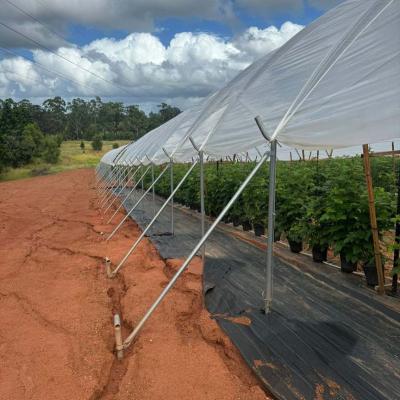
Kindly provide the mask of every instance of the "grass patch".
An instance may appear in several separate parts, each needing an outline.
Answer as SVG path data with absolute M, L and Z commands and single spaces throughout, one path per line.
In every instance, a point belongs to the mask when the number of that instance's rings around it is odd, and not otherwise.
M 85 145 L 85 152 L 82 152 L 80 147 L 81 141 L 66 141 L 62 143 L 60 158 L 58 164 L 48 164 L 40 161 L 15 169 L 9 169 L 0 174 L 0 181 L 7 181 L 28 178 L 36 176 L 58 173 L 63 171 L 84 168 L 94 168 L 98 163 L 103 155 L 110 150 L 116 141 L 103 141 L 103 151 L 97 152 L 92 149 L 90 141 L 84 141 Z M 128 143 L 128 141 L 119 140 L 117 142 L 120 146 Z

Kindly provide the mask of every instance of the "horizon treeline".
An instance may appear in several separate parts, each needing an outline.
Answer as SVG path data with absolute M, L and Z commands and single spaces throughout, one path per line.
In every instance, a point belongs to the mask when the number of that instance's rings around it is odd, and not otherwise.
M 147 114 L 137 105 L 126 105 L 121 102 L 105 102 L 99 97 L 88 100 L 75 98 L 68 102 L 58 96 L 46 100 L 40 105 L 34 104 L 25 99 L 17 102 L 10 98 L 0 100 L 0 134 L 12 134 L 16 131 L 21 131 L 28 124 L 35 122 L 44 135 L 61 135 L 64 140 L 91 140 L 95 134 L 100 134 L 104 140 L 135 140 L 151 130 L 166 122 L 181 112 L 179 108 L 163 103 L 158 106 L 158 111 Z
M 96 136 L 104 140 L 136 140 L 148 132 L 166 122 L 181 112 L 179 108 L 162 103 L 158 106 L 158 111 L 147 114 L 136 105 L 126 105 L 121 102 L 105 102 L 99 97 L 89 100 L 75 98 L 68 102 L 59 96 L 45 100 L 41 105 L 34 104 L 25 99 L 17 102 L 10 98 L 0 100 L 0 171 L 8 167 L 17 167 L 28 163 L 37 158 L 51 159 L 46 149 L 51 148 L 53 153 L 57 153 L 54 143 L 60 144 L 63 140 L 91 140 Z

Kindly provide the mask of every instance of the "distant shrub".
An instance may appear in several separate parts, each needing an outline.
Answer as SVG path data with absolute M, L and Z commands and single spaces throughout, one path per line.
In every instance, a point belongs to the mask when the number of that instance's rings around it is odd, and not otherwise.
M 50 163 L 54 164 L 58 162 L 60 154 L 60 149 L 56 137 L 50 136 L 46 136 L 44 142 L 44 150 L 42 156 L 43 160 L 49 163 Z
M 93 149 L 93 150 L 97 151 L 101 151 L 103 146 L 102 137 L 99 135 L 95 135 L 91 144 Z
M 54 136 L 57 142 L 58 146 L 62 146 L 61 145 L 64 140 L 64 138 L 62 134 L 58 134 Z
M 119 146 L 119 144 L 117 143 L 113 143 L 112 147 L 113 149 L 117 149 Z
M 84 141 L 81 141 L 80 146 L 81 149 L 84 154 L 85 151 L 85 145 Z

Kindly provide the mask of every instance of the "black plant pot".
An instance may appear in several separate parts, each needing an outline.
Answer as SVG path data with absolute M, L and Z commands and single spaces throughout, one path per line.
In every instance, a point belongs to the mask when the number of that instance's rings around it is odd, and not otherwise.
M 355 271 L 356 271 L 357 265 L 357 263 L 348 262 L 344 254 L 340 253 L 341 267 L 341 271 L 345 273 L 351 273 Z
M 327 260 L 327 253 L 328 249 L 326 247 L 322 247 L 318 245 L 314 245 L 312 248 L 312 251 L 313 261 L 318 263 L 322 263 L 322 262 Z
M 233 217 L 232 220 L 233 226 L 237 227 L 238 226 L 240 225 L 240 221 L 239 217 Z
M 373 287 L 377 286 L 379 282 L 378 281 L 378 276 L 376 267 L 374 263 L 371 263 L 364 265 L 363 268 L 366 280 L 368 286 Z
M 242 221 L 242 227 L 244 231 L 250 231 L 252 227 L 250 222 L 248 221 Z
M 256 236 L 260 236 L 265 234 L 265 227 L 261 224 L 254 224 L 254 232 Z
M 379 283 L 377 270 L 375 262 L 375 260 L 372 261 L 364 265 L 363 264 L 363 268 L 366 280 L 368 286 L 374 287 L 378 285 Z M 382 259 L 382 266 L 384 265 L 384 261 Z
M 289 244 L 290 248 L 290 250 L 294 253 L 300 253 L 303 249 L 303 243 L 301 242 L 295 241 L 288 239 Z
M 222 222 L 228 223 L 232 220 L 231 219 L 229 215 L 230 214 L 226 215 L 225 215 L 222 220 L 224 221 Z
M 274 234 L 274 242 L 276 242 L 280 241 L 281 237 L 281 232 L 275 231 Z

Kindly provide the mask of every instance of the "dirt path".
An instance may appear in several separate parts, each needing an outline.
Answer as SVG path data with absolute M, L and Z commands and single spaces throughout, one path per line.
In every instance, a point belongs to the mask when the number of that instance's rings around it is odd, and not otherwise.
M 122 362 L 117 362 L 113 354 L 112 314 L 117 311 L 122 314 L 125 329 L 129 330 L 139 319 L 158 294 L 180 262 L 176 260 L 162 261 L 149 241 L 145 241 L 131 258 L 117 279 L 109 280 L 104 275 L 103 258 L 107 255 L 116 263 L 139 233 L 137 226 L 130 221 L 109 245 L 105 246 L 103 233 L 112 229 L 104 224 L 97 209 L 92 170 L 78 170 L 55 175 L 0 184 L 0 398 L 5 400 L 32 399 L 212 399 L 267 399 L 236 350 L 202 308 L 201 283 L 201 270 L 198 261 L 194 263 L 148 323 Z

